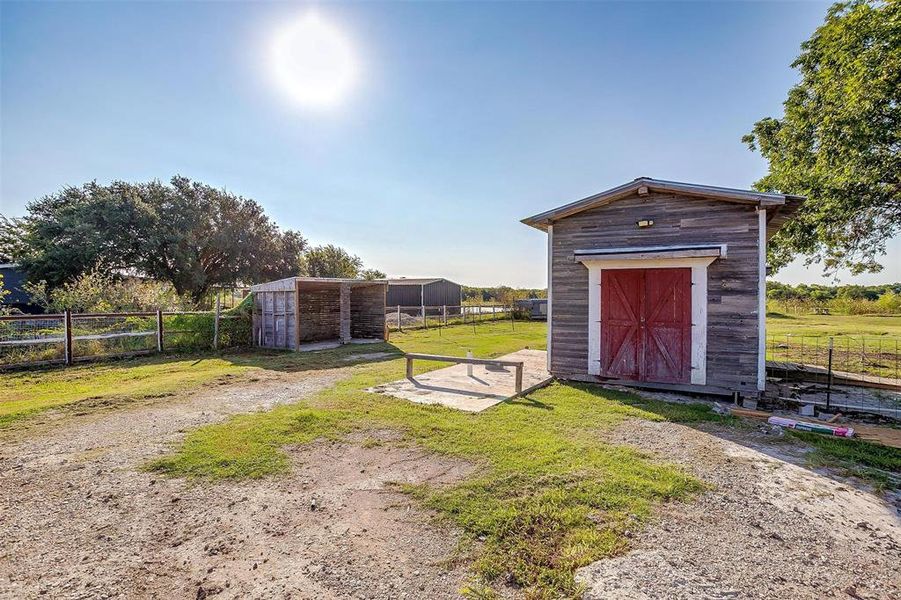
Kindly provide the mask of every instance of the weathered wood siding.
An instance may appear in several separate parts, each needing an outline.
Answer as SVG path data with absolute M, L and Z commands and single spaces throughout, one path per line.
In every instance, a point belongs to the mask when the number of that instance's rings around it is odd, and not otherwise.
M 758 217 L 754 206 L 668 194 L 651 193 L 643 197 L 633 196 L 553 222 L 552 267 L 552 287 L 553 291 L 551 372 L 560 377 L 577 376 L 583 379 L 588 373 L 588 327 L 598 327 L 597 323 L 588 324 L 588 268 L 572 259 L 576 249 L 708 243 L 728 244 L 727 257 L 715 260 L 708 269 L 707 385 L 753 393 L 757 391 L 758 305 Z M 653 219 L 654 226 L 640 230 L 635 223 L 641 219 Z
M 301 288 L 300 297 L 300 338 L 301 342 L 323 341 L 340 339 L 341 333 L 341 323 L 340 288 L 336 286 L 328 289 L 309 289 Z
M 295 319 L 295 291 L 265 291 L 254 293 L 254 308 L 252 316 L 254 343 L 259 346 L 270 348 L 296 348 Z
M 385 285 L 373 285 L 371 286 L 356 286 L 352 288 L 350 298 L 350 316 L 351 334 L 353 338 L 385 339 Z

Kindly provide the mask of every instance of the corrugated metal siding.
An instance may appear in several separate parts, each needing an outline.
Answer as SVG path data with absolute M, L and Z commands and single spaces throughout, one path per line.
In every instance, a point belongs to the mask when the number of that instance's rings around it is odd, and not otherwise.
M 440 280 L 424 286 L 424 302 L 426 306 L 459 306 L 461 302 L 461 286 L 453 282 L 446 280 Z
M 422 286 L 418 285 L 396 285 L 388 284 L 386 305 L 391 306 L 421 306 L 422 290 Z

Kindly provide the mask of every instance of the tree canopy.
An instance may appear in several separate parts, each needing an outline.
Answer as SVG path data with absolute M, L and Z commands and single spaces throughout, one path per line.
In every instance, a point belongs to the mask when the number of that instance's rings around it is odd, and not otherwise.
M 386 274 L 375 269 L 365 269 L 361 258 L 348 252 L 342 248 L 330 244 L 310 248 L 304 253 L 302 270 L 303 274 L 313 277 L 356 278 L 371 279 L 380 279 L 385 278 Z
M 801 47 L 801 53 L 792 66 L 800 71 L 801 81 L 789 91 L 782 118 L 767 117 L 757 122 L 743 140 L 753 150 L 759 151 L 769 164 L 769 173 L 755 184 L 756 189 L 804 195 L 809 198 L 796 215 L 770 243 L 770 264 L 778 269 L 797 255 L 805 255 L 809 262 L 822 262 L 828 272 L 847 267 L 854 273 L 880 271 L 879 259 L 885 254 L 885 242 L 901 230 L 901 1 L 856 0 L 832 5 L 824 22 Z
M 197 302 L 215 285 L 258 282 L 297 274 L 301 268 L 301 257 L 307 243 L 298 232 L 279 230 L 256 201 L 177 176 L 168 185 L 157 181 L 136 184 L 117 181 L 105 186 L 92 182 L 79 187 L 71 187 L 29 203 L 25 218 L 5 222 L 0 235 L 3 251 L 22 266 L 32 281 L 46 281 L 52 290 L 88 272 L 111 273 L 137 273 L 171 283 L 179 295 L 189 295 Z

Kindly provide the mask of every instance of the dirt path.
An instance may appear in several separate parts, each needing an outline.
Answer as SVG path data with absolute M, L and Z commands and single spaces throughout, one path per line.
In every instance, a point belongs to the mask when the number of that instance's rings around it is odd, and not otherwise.
M 775 442 L 759 430 L 708 426 L 709 433 L 676 424 L 629 420 L 609 436 L 612 442 L 631 445 L 683 466 L 716 488 L 694 501 L 663 507 L 656 525 L 637 535 L 634 551 L 616 559 L 598 562 L 579 571 L 579 577 L 587 586 L 586 598 L 595 600 L 664 598 L 683 599 L 762 598 L 877 598 L 882 599 L 901 598 L 901 514 L 881 498 L 802 467 L 804 456 L 788 454 L 793 447 Z
M 232 414 L 263 409 L 322 390 L 348 374 L 346 369 L 295 374 L 267 374 L 257 381 L 208 386 L 198 392 L 65 419 L 0 439 L 0 597 L 5 598 L 204 598 L 431 598 L 456 597 L 465 577 L 465 567 L 446 562 L 455 550 L 457 534 L 432 524 L 427 515 L 412 508 L 406 497 L 389 489 L 387 482 L 449 482 L 466 474 L 468 466 L 407 449 L 319 444 L 291 451 L 296 467 L 289 477 L 245 483 L 192 484 L 139 471 L 139 467 L 195 427 L 222 420 Z

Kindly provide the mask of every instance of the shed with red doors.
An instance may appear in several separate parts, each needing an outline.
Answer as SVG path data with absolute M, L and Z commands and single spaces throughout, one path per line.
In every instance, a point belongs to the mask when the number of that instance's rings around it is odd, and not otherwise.
M 802 204 L 804 197 L 642 178 L 523 220 L 526 224 L 548 232 L 548 370 L 557 377 L 588 381 L 606 381 L 657 388 L 724 394 L 756 394 L 765 388 L 765 311 L 766 243 Z

